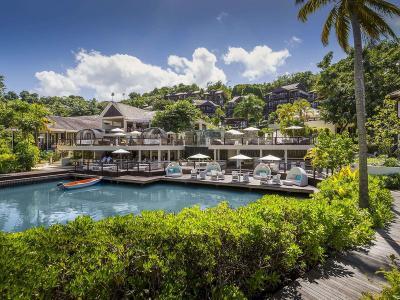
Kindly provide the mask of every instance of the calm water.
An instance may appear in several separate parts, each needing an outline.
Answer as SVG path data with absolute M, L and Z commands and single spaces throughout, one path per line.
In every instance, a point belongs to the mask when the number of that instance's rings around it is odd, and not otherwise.
M 20 231 L 40 225 L 47 226 L 57 223 L 64 223 L 75 218 L 80 215 L 88 215 L 97 220 L 113 215 L 138 214 L 144 210 L 155 210 L 160 209 L 168 211 L 178 212 L 183 208 L 198 205 L 202 208 L 215 206 L 222 201 L 228 201 L 232 207 L 238 207 L 259 199 L 262 195 L 260 193 L 200 186 L 167 184 L 161 183 L 144 186 L 102 183 L 94 186 L 73 191 L 61 191 L 56 187 L 57 181 L 0 189 L 0 230 L 11 232 Z

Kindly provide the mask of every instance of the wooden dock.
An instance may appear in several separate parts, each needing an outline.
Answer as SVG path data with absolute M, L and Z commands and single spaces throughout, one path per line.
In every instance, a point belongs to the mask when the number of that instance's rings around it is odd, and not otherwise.
M 328 259 L 326 263 L 322 266 L 312 270 L 302 278 L 298 279 L 275 294 L 272 299 L 308 299 L 312 300 L 325 299 L 360 299 L 363 293 L 378 293 L 386 282 L 385 281 L 382 274 L 377 274 L 377 271 L 390 268 L 390 255 L 400 256 L 400 191 L 392 192 L 395 200 L 393 210 L 395 218 L 389 227 L 385 229 L 379 229 L 376 233 L 373 245 L 357 251 L 353 251 L 335 258 Z
M 128 183 L 141 184 L 143 185 L 158 182 L 171 182 L 185 184 L 194 184 L 232 188 L 236 188 L 261 191 L 266 192 L 290 193 L 308 195 L 318 191 L 315 187 L 310 185 L 305 187 L 277 185 L 265 185 L 260 184 L 260 180 L 251 179 L 249 183 L 236 182 L 232 182 L 232 175 L 225 175 L 225 180 L 211 180 L 208 176 L 206 180 L 195 179 L 191 179 L 189 174 L 184 174 L 182 177 L 174 178 L 163 176 L 154 176 L 150 177 L 144 176 L 132 176 L 128 175 L 116 177 L 103 177 L 103 180 L 118 183 Z

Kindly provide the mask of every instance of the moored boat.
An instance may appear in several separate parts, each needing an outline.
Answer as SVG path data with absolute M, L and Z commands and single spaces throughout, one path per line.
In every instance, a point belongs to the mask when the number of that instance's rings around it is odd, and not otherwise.
M 82 188 L 94 185 L 100 182 L 101 180 L 101 178 L 89 178 L 87 179 L 79 180 L 71 182 L 65 183 L 60 183 L 57 185 L 60 189 L 69 190 L 75 189 Z

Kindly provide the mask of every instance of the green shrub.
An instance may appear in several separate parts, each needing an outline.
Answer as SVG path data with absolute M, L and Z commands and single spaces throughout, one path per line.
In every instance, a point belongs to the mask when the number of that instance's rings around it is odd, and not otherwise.
M 400 189 L 400 174 L 396 173 L 398 174 L 394 174 L 382 176 L 376 176 L 381 179 L 384 185 L 387 189 Z
M 311 199 L 303 200 L 278 196 L 266 196 L 255 202 L 237 209 L 231 209 L 226 202 L 204 211 L 197 207 L 183 209 L 179 214 L 171 214 L 160 211 L 143 212 L 139 217 L 131 215 L 110 217 L 97 222 L 87 217 L 80 217 L 66 225 L 55 225 L 48 228 L 34 228 L 21 233 L 0 233 L 0 298 L 10 299 L 53 298 L 116 299 L 123 298 L 146 299 L 227 299 L 264 298 L 291 278 L 297 276 L 323 260 L 329 251 L 340 251 L 368 243 L 373 235 L 373 224 L 384 224 L 388 216 L 384 207 L 390 207 L 390 193 L 374 191 L 379 180 L 372 179 L 371 200 L 374 208 L 370 212 L 358 209 L 354 192 L 349 191 L 356 185 L 356 175 L 350 172 L 347 179 L 342 172 L 321 184 L 321 192 Z M 338 191 L 330 192 L 328 186 Z
M 393 157 L 390 157 L 388 158 L 384 161 L 383 166 L 388 167 L 399 167 L 399 163 L 398 159 Z
M 35 165 L 39 160 L 39 152 L 40 152 L 37 146 L 33 145 L 28 141 L 21 141 L 19 142 L 18 142 L 15 148 L 15 154 L 17 158 L 17 168 L 22 171 L 30 171 L 32 167 L 36 166 Z
M 2 153 L 4 154 L 0 154 L 0 173 L 4 174 L 6 173 L 10 173 L 14 171 L 16 167 L 16 157 L 14 154 L 8 153 Z
M 381 293 L 374 295 L 369 293 L 369 294 L 364 295 L 362 299 L 365 300 L 385 300 L 400 299 L 400 267 L 397 262 L 395 258 L 396 257 L 392 257 L 393 265 L 391 270 L 387 271 L 383 271 L 380 273 L 383 273 L 386 280 L 388 281 L 389 285 L 384 287 Z

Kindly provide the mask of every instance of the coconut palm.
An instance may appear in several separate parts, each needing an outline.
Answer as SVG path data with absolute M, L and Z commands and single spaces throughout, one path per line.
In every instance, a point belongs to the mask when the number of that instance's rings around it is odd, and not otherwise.
M 397 39 L 396 35 L 387 23 L 386 18 L 400 15 L 400 8 L 389 2 L 382 0 L 295 0 L 297 4 L 302 5 L 298 14 L 299 21 L 306 22 L 309 16 L 318 10 L 328 5 L 333 6 L 323 27 L 321 39 L 324 45 L 328 45 L 331 29 L 335 30 L 337 40 L 340 45 L 348 54 L 351 50 L 349 42 L 350 31 L 352 31 L 354 46 L 354 69 L 355 91 L 358 134 L 359 152 L 359 203 L 360 207 L 365 208 L 369 207 L 367 162 L 367 150 L 366 129 L 365 124 L 366 120 L 365 99 L 364 71 L 363 64 L 363 38 L 373 40 L 378 40 L 381 36 Z

